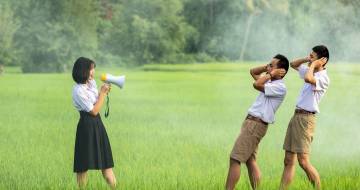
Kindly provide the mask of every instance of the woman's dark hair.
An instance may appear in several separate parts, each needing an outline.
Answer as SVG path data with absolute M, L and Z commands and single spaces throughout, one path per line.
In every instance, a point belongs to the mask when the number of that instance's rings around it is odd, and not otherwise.
M 83 57 L 79 57 L 75 62 L 73 67 L 72 74 L 73 79 L 76 83 L 81 84 L 85 84 L 89 78 L 91 67 L 91 65 L 94 65 L 94 69 L 96 66 L 95 62 L 90 59 Z
M 278 68 L 281 68 L 286 70 L 287 73 L 289 66 L 289 62 L 287 58 L 283 55 L 279 54 L 278 54 L 275 56 L 273 57 L 279 60 L 279 61 L 277 65 Z
M 322 45 L 319 45 L 312 48 L 312 49 L 317 55 L 319 59 L 323 57 L 327 58 L 327 62 L 324 65 L 324 67 L 329 60 L 329 52 L 326 46 Z

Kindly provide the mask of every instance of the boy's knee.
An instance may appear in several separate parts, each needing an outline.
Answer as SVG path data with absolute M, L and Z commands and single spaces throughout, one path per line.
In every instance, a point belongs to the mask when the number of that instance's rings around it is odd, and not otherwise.
M 285 157 L 284 160 L 284 165 L 287 166 L 291 166 L 295 165 L 295 161 L 297 161 L 292 157 Z
M 230 166 L 235 165 L 241 165 L 241 162 L 232 158 L 230 158 L 230 163 L 229 161 L 230 165 Z
M 301 168 L 305 169 L 308 168 L 308 167 L 310 164 L 308 160 L 303 158 L 298 158 L 298 162 Z

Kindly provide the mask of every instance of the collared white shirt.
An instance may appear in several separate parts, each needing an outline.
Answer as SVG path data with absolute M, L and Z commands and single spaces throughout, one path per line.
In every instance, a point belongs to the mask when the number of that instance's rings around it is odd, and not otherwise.
M 320 112 L 319 108 L 319 104 L 321 99 L 324 95 L 329 85 L 330 81 L 329 77 L 328 77 L 326 69 L 325 69 L 318 72 L 314 73 L 314 77 L 316 81 L 316 86 L 305 82 L 303 87 L 298 98 L 296 107 L 299 108 L 303 109 L 307 111 L 319 113 Z M 305 75 L 309 68 L 307 65 L 302 64 L 298 69 L 300 77 L 300 78 L 304 79 Z
M 76 84 L 74 85 L 72 94 L 73 104 L 78 111 L 84 111 L 89 112 L 93 109 L 94 105 L 97 101 L 98 97 L 98 92 L 95 80 L 91 80 L 86 84 Z
M 275 119 L 275 113 L 278 108 L 283 101 L 285 97 L 287 90 L 284 82 L 282 79 L 278 79 L 280 80 L 268 81 L 266 82 L 264 86 L 264 92 L 260 92 L 255 101 L 249 109 L 248 114 L 259 118 L 268 123 L 274 123 Z

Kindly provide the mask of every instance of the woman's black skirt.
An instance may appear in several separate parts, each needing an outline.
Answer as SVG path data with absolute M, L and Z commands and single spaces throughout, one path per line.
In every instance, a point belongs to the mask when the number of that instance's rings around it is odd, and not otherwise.
M 75 145 L 74 164 L 74 173 L 82 172 L 86 171 L 90 169 L 105 169 L 114 167 L 111 148 L 107 134 L 104 126 L 101 119 L 100 114 L 93 116 L 86 112 L 80 110 L 80 119 L 77 126 Z

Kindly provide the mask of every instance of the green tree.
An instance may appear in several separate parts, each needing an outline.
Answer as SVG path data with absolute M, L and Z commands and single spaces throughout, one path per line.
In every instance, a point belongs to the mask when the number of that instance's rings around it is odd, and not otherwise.
M 0 3 L 0 73 L 2 72 L 5 65 L 15 65 L 16 63 L 16 51 L 14 41 L 14 36 L 19 27 L 19 23 L 17 19 L 14 18 L 14 13 L 8 2 L 4 2 Z
M 29 0 L 18 7 L 18 11 L 22 24 L 21 28 L 17 34 L 17 44 L 22 53 L 22 70 L 25 72 L 62 72 L 68 70 L 76 57 L 82 56 L 95 57 L 97 48 L 97 37 L 98 3 L 94 0 L 85 0 L 81 1 L 71 0 L 57 1 L 35 0 Z
M 194 34 L 195 30 L 189 25 L 185 21 L 181 13 L 183 9 L 182 2 L 179 0 L 153 0 L 151 1 L 137 0 L 132 1 L 122 1 L 114 7 L 114 14 L 113 16 L 112 25 L 107 32 L 107 36 L 104 40 L 104 51 L 108 51 L 115 55 L 119 55 L 127 62 L 133 62 L 137 64 L 144 64 L 152 62 L 174 62 L 178 54 L 183 54 L 186 43 L 190 36 Z

